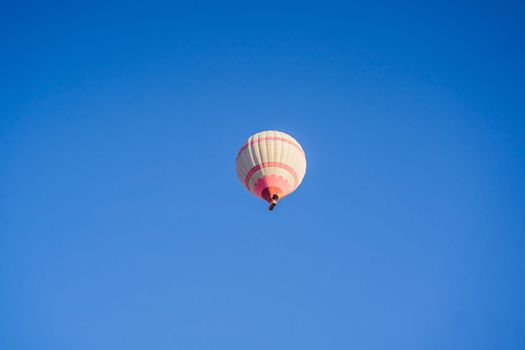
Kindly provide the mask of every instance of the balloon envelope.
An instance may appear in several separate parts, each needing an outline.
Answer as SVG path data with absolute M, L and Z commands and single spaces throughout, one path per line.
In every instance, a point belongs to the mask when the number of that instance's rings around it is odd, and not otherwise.
M 273 209 L 278 200 L 290 194 L 299 186 L 303 179 L 306 171 L 306 160 L 305 153 L 300 144 L 294 138 L 287 134 L 279 131 L 263 131 L 253 135 L 246 141 L 237 154 L 236 165 L 237 173 L 240 181 L 252 194 L 270 203 L 270 209 Z

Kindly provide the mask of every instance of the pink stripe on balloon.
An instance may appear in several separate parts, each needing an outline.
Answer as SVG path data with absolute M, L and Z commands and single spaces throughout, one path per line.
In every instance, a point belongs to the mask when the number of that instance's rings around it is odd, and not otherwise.
M 250 169 L 245 178 L 245 186 L 249 191 L 249 181 L 251 178 L 258 170 L 269 167 L 275 167 L 287 170 L 294 178 L 296 185 L 298 182 L 298 178 L 297 174 L 293 168 L 283 163 L 277 162 L 265 162 L 255 166 Z
M 238 159 L 242 152 L 247 148 L 253 145 L 254 144 L 264 141 L 268 141 L 272 140 L 285 142 L 290 144 L 297 148 L 300 152 L 304 154 L 304 152 L 302 148 L 296 143 L 286 138 L 280 137 L 260 137 L 247 143 L 243 146 L 242 146 L 237 155 L 236 159 Z

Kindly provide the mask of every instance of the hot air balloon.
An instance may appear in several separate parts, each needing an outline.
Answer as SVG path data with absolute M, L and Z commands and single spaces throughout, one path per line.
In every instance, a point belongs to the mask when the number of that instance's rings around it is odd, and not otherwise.
M 237 154 L 236 163 L 236 168 L 239 179 L 249 192 L 269 203 L 268 210 L 273 210 L 278 201 L 296 190 L 302 181 L 306 171 L 306 160 L 305 153 L 301 146 L 294 138 L 287 134 L 279 131 L 264 131 L 255 134 L 248 138 Z

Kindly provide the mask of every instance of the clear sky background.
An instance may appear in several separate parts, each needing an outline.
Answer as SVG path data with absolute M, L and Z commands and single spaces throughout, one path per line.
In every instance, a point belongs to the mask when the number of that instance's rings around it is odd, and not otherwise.
M 81 5 L 45 2 L 39 4 L 2 2 L 0 6 L 0 348 L 5 350 L 170 349 L 220 350 L 345 349 L 525 349 L 525 50 L 523 1 L 416 2 L 340 6 L 267 4 L 254 7 L 237 4 L 193 7 L 135 2 Z M 242 187 L 235 174 L 235 154 L 249 135 L 269 128 L 287 132 L 301 142 L 307 154 L 308 170 L 302 186 L 272 212 Z

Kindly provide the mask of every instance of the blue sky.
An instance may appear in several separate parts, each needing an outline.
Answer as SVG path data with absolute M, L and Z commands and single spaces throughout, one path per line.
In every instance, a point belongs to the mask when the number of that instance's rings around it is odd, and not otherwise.
M 524 349 L 525 345 L 525 211 L 524 6 L 518 2 L 439 2 L 394 4 L 371 2 L 359 5 L 234 5 L 194 7 L 136 2 L 82 5 L 68 3 L 2 4 L 0 12 L 0 349 L 9 349 L 421 349 Z M 307 174 L 301 187 L 271 212 L 239 184 L 235 172 L 235 153 L 249 135 L 268 128 L 287 132 L 300 141 L 308 158 Z

